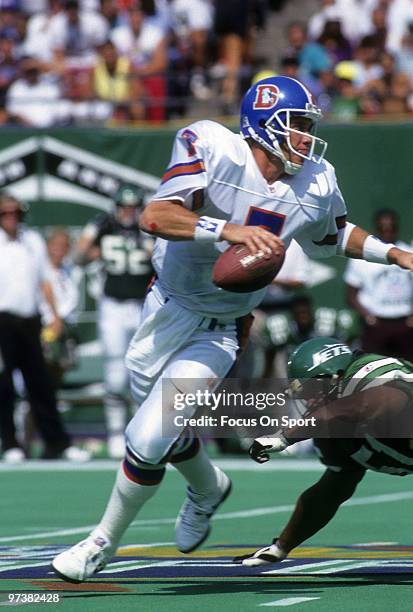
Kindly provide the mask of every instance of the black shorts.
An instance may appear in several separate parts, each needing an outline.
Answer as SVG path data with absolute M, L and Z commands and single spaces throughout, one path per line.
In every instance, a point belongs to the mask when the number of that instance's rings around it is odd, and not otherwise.
M 247 35 L 250 21 L 251 10 L 252 4 L 251 0 L 219 0 L 216 4 L 214 30 L 217 35 L 235 34 L 243 38 Z

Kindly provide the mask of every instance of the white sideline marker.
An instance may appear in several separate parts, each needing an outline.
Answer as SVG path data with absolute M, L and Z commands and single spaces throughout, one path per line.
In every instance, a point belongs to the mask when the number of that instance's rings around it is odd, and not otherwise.
M 260 607 L 285 607 L 313 600 L 317 600 L 321 597 L 292 597 L 290 598 L 286 598 L 265 603 L 259 604 Z

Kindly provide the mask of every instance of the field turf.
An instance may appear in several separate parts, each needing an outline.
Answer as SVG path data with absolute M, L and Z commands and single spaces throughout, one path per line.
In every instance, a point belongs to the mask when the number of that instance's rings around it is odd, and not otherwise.
M 179 473 L 169 470 L 162 487 L 128 530 L 113 562 L 92 580 L 82 585 L 71 585 L 58 580 L 50 571 L 50 560 L 60 550 L 84 537 L 100 516 L 111 488 L 117 467 L 115 463 L 96 460 L 87 465 L 75 466 L 62 462 L 30 462 L 21 467 L 1 466 L 0 541 L 0 606 L 10 606 L 9 594 L 20 594 L 18 604 L 30 609 L 93 612 L 160 611 L 244 611 L 262 608 L 286 608 L 311 612 L 363 610 L 405 612 L 413 610 L 413 538 L 412 534 L 413 494 L 410 479 L 370 473 L 362 482 L 353 498 L 326 528 L 301 547 L 285 563 L 253 570 L 232 564 L 233 556 L 269 543 L 277 535 L 290 513 L 297 495 L 320 476 L 321 468 L 316 460 L 274 459 L 264 467 L 243 458 L 218 460 L 234 481 L 234 490 L 215 518 L 211 536 L 201 549 L 190 555 L 179 554 L 174 547 L 174 521 L 184 496 L 184 485 Z M 58 594 L 60 602 L 25 602 L 30 597 Z

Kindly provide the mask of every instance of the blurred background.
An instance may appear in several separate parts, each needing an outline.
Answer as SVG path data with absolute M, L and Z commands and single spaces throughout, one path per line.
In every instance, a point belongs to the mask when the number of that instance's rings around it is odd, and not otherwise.
M 413 128 L 413 1 L 401 0 L 0 0 L 0 188 L 28 206 L 24 222 L 48 239 L 56 227 L 67 232 L 67 247 L 61 258 L 77 291 L 77 303 L 69 318 L 72 332 L 69 359 L 51 336 L 43 333 L 43 345 L 48 363 L 59 362 L 63 372 L 57 388 L 58 409 L 74 440 L 97 457 L 107 456 L 105 420 L 102 409 L 105 392 L 103 380 L 104 357 L 97 329 L 97 305 L 103 293 L 105 263 L 98 257 L 79 267 L 72 257 L 84 226 L 99 214 L 112 214 L 117 190 L 125 183 L 143 191 L 145 201 L 149 201 L 169 160 L 175 129 L 198 119 L 217 119 L 237 132 L 239 100 L 251 83 L 268 75 L 285 74 L 301 80 L 315 95 L 325 115 L 319 134 L 329 142 L 327 157 L 335 166 L 351 220 L 384 238 L 412 245 L 411 167 Z M 346 260 L 310 261 L 294 242 L 285 265 L 257 314 L 250 343 L 238 376 L 284 376 L 287 355 L 298 343 L 315 335 L 332 335 L 370 351 L 389 319 L 402 324 L 400 333 L 412 341 L 413 283 L 410 272 L 403 276 L 385 265 L 369 285 L 369 271 L 346 269 Z M 38 440 L 30 420 L 30 407 L 23 387 L 16 382 L 16 424 L 20 444 L 28 456 L 36 456 Z M 234 444 L 217 442 L 220 452 L 243 451 L 235 433 Z M 402 350 L 389 342 L 376 350 L 389 355 Z

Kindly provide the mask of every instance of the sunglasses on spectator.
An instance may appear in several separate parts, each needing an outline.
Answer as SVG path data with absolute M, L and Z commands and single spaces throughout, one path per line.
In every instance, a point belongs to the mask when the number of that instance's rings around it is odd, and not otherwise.
M 6 216 L 11 216 L 11 215 L 19 217 L 21 216 L 21 210 L 19 209 L 14 209 L 12 210 L 0 211 L 0 215 L 1 217 Z

